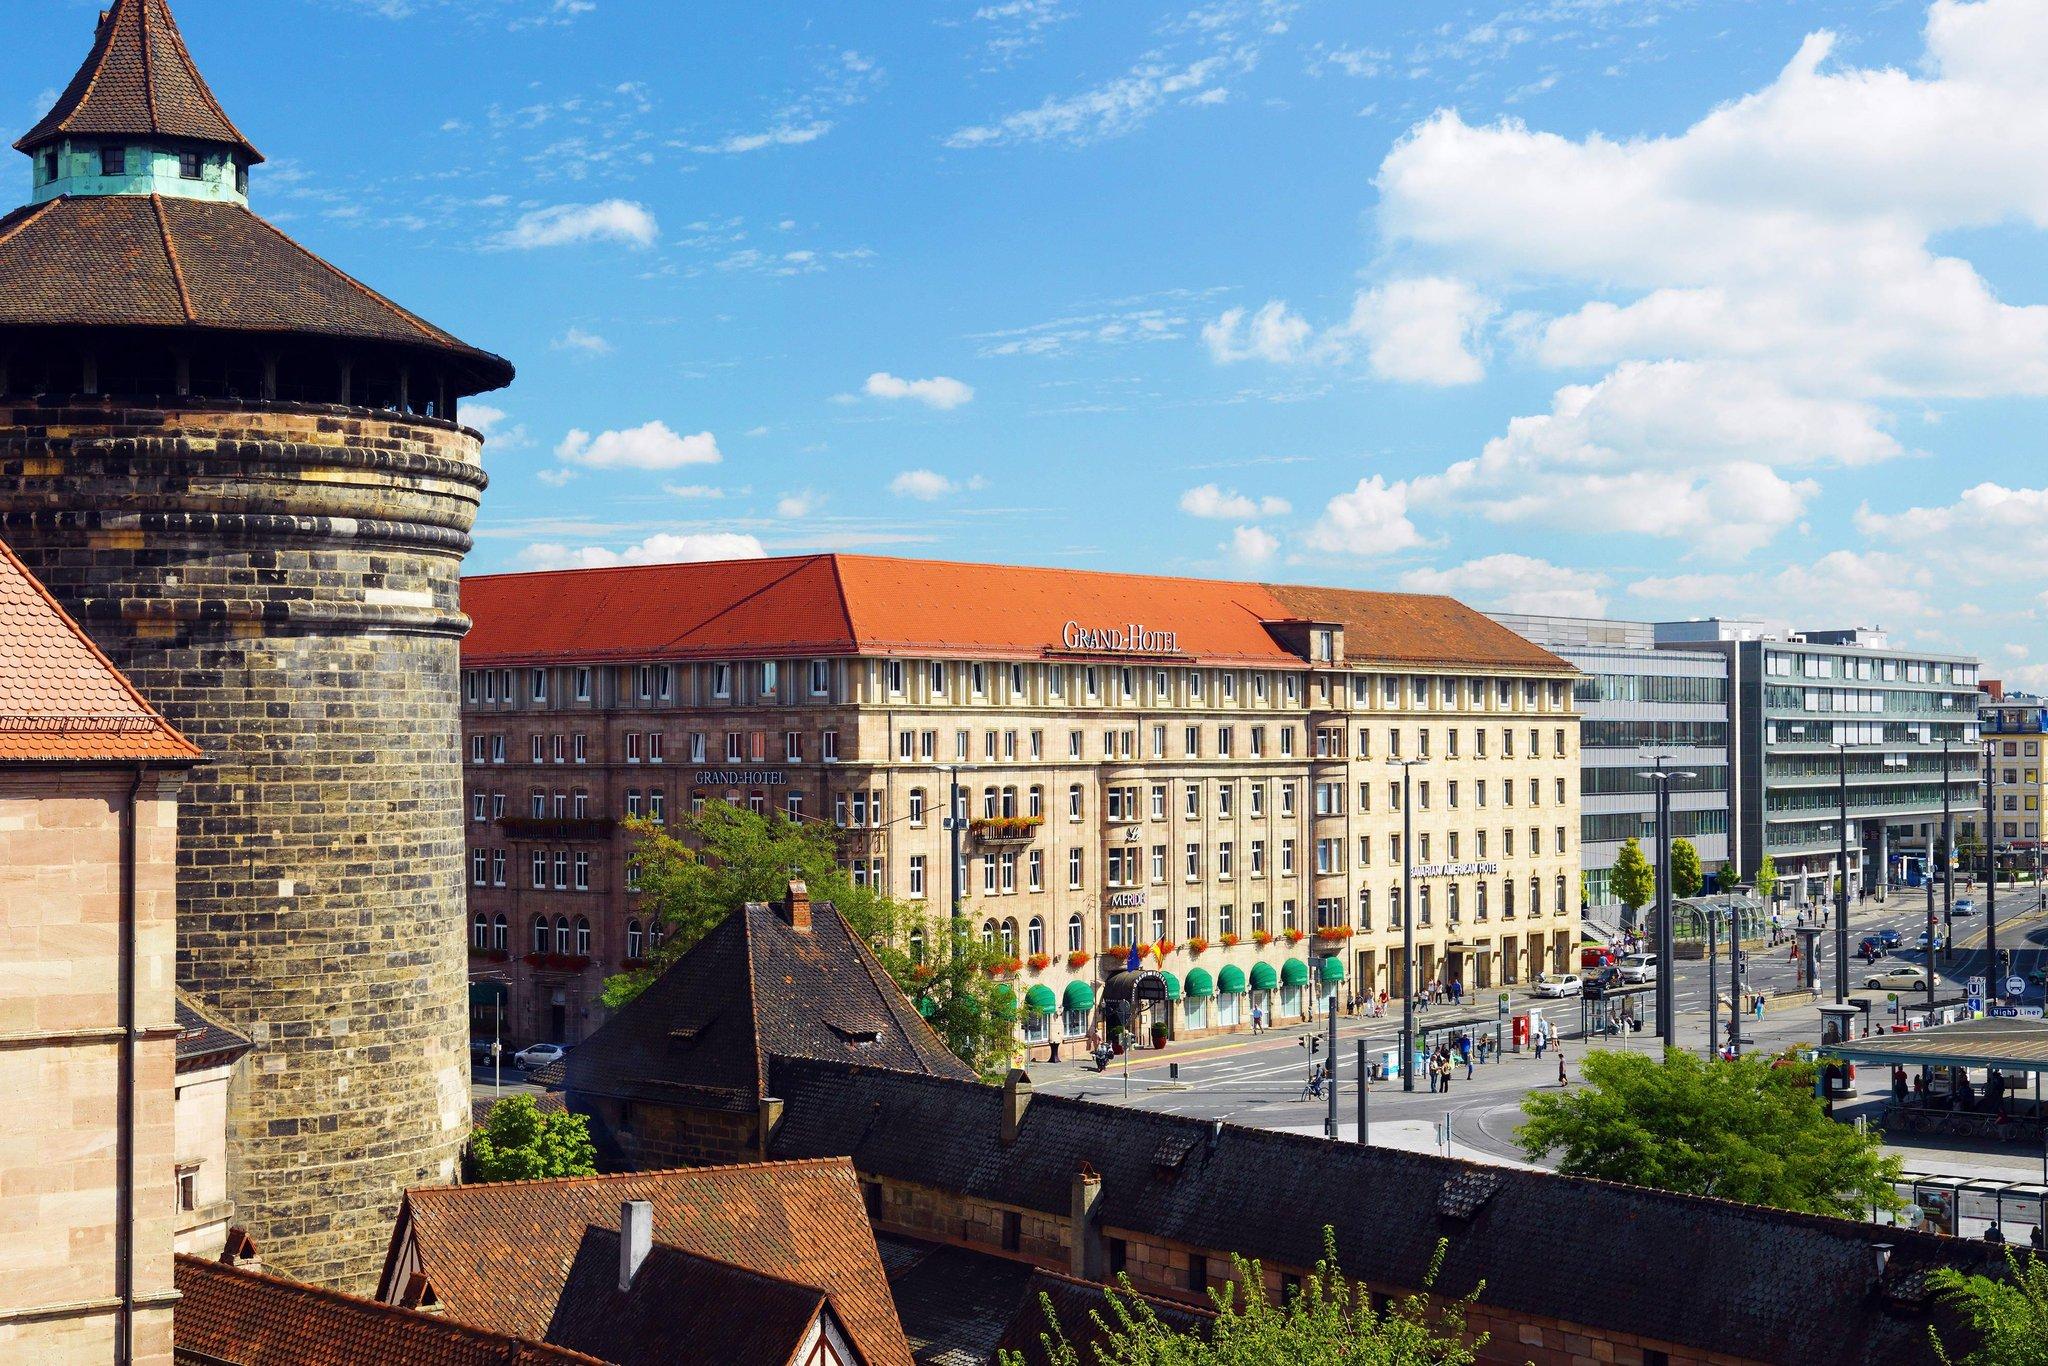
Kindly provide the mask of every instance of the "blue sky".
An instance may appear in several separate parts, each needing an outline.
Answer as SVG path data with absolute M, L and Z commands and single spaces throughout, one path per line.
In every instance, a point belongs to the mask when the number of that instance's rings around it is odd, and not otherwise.
M 473 570 L 830 549 L 1448 591 L 1480 605 L 1656 617 L 1748 610 L 1812 625 L 1885 624 L 1899 639 L 1981 652 L 1993 674 L 2048 685 L 2034 651 L 2048 573 L 2032 545 L 2048 504 L 2037 455 L 2048 352 L 2039 260 L 2048 210 L 2048 7 L 2031 0 L 1874 4 L 1542 0 L 1484 5 L 1227 0 L 1193 6 L 1078 0 L 846 4 L 527 0 L 173 0 L 189 43 L 230 112 L 272 160 L 254 178 L 255 206 L 334 262 L 521 368 L 518 383 L 468 410 L 489 431 L 492 475 Z M 84 55 L 94 4 L 17 0 L 0 72 L 24 128 Z

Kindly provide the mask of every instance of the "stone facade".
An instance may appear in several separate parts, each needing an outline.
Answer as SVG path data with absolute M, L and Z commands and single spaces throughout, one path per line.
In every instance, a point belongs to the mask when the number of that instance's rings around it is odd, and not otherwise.
M 70 768 L 0 770 L 0 1093 L 8 1098 L 8 1120 L 0 1125 L 0 1170 L 6 1173 L 5 1199 L 0 1199 L 0 1359 L 57 1365 L 114 1361 L 119 1302 L 117 1282 L 120 926 L 122 893 L 121 824 L 135 772 Z M 171 1362 L 173 1197 L 174 877 L 177 773 L 149 776 L 136 805 L 135 957 L 136 1057 L 132 1247 L 135 1362 L 161 1366 Z
M 463 1005 L 461 776 L 457 753 L 458 571 L 483 484 L 477 436 L 445 421 L 397 413 L 281 404 L 89 398 L 0 400 L 0 532 L 144 694 L 210 756 L 180 804 L 178 980 L 256 1044 L 229 1103 L 229 1195 L 267 1265 L 298 1278 L 359 1292 L 373 1283 L 402 1188 L 453 1179 L 469 1110 Z

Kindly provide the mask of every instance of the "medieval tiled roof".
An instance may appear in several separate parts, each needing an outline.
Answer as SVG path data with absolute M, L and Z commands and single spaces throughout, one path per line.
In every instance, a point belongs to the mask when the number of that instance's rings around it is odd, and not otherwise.
M 1928 1308 L 1912 1291 L 1935 1266 L 1989 1272 L 1997 1250 L 1976 1242 L 1540 1172 L 1494 1167 L 1037 1094 L 1013 1144 L 1000 1142 L 1001 1089 L 992 1086 L 809 1061 L 778 1061 L 771 1080 L 786 1109 L 770 1145 L 775 1158 L 848 1155 L 860 1172 L 1066 1217 L 1073 1173 L 1085 1162 L 1101 1174 L 1100 1225 L 1297 1268 L 1312 1268 L 1323 1254 L 1322 1228 L 1333 1225 L 1341 1269 L 1381 1289 L 1413 1289 L 1442 1237 L 1450 1240 L 1437 1289 L 1456 1297 L 1485 1282 L 1482 1304 L 1753 1360 L 1826 1366 L 1925 1361 Z M 1878 1282 L 1873 1244 L 1893 1245 L 1887 1272 Z M 1184 1154 L 1172 1167 L 1154 1160 L 1164 1144 Z
M 406 1194 L 393 1235 L 383 1299 L 402 1289 L 388 1284 L 401 1257 L 410 1252 L 442 1312 L 452 1319 L 526 1337 L 557 1341 L 557 1325 L 577 1324 L 577 1333 L 602 1333 L 605 1320 L 658 1335 L 649 1343 L 620 1337 L 595 1350 L 619 1360 L 648 1360 L 664 1341 L 672 1358 L 678 1321 L 662 1312 L 662 1299 L 628 1311 L 617 1295 L 617 1246 L 622 1202 L 644 1200 L 653 1204 L 653 1240 L 664 1247 L 755 1273 L 746 1302 L 788 1320 L 798 1309 L 790 1287 L 821 1291 L 867 1366 L 909 1366 L 910 1356 L 898 1324 L 854 1172 L 844 1160 L 829 1159 L 593 1177 L 414 1189 Z M 665 1293 L 704 1268 L 669 1261 L 651 1285 Z M 723 1281 L 728 1294 L 740 1294 L 741 1280 Z M 688 1293 L 704 1293 L 701 1279 Z
M 1353 660 L 1564 672 L 1569 664 L 1449 598 L 1031 567 L 836 555 L 477 576 L 463 580 L 462 608 L 476 623 L 463 645 L 464 661 L 475 665 L 558 660 L 731 658 L 831 654 L 877 654 L 1034 658 L 1062 653 L 1065 624 L 1120 628 L 1130 623 L 1177 634 L 1177 662 L 1301 668 L 1304 662 L 1277 643 L 1266 624 L 1311 619 L 1345 624 L 1348 656 Z
M 764 1081 L 771 1056 L 858 1062 L 958 1080 L 973 1076 L 920 1017 L 867 947 L 828 903 L 815 903 L 809 933 L 798 931 L 774 908 L 754 903 L 728 916 L 632 1002 L 560 1061 L 569 1096 L 596 1095 L 752 1113 L 766 1090 Z
M 102 14 L 89 55 L 48 113 L 14 145 L 23 152 L 58 137 L 123 135 L 232 144 L 251 162 L 264 159 L 229 119 L 194 64 L 166 0 L 117 0 Z
M 175 1360 L 212 1366 L 546 1366 L 593 1365 L 598 1359 L 555 1346 L 501 1335 L 430 1315 L 181 1254 L 176 1259 Z
M 1033 1273 L 1023 1287 L 1018 1308 L 994 1346 L 992 1357 L 1014 1353 L 1028 1366 L 1052 1366 L 1053 1358 L 1045 1349 L 1045 1339 L 1063 1340 L 1076 1349 L 1082 1361 L 1097 1361 L 1096 1346 L 1108 1339 L 1100 1324 L 1118 1322 L 1102 1285 L 1040 1270 Z M 1150 1297 L 1127 1297 L 1142 1300 L 1155 1318 L 1168 1329 L 1185 1334 L 1203 1333 L 1213 1321 L 1213 1315 Z M 1045 1313 L 1049 1302 L 1051 1318 Z
M 1034 1270 L 1030 1264 L 967 1249 L 878 1233 L 876 1241 L 890 1270 L 890 1291 L 917 1366 L 977 1366 L 994 1360 L 994 1347 L 1017 1312 Z
M 512 378 L 510 363 L 460 341 L 326 263 L 242 205 L 158 196 L 63 197 L 22 208 L 0 219 L 0 328 L 131 327 L 306 335 L 424 348 L 457 358 L 482 388 L 499 387 Z
M 251 1041 L 207 1011 L 194 997 L 181 988 L 176 991 L 175 1014 L 179 1032 L 174 1045 L 178 1071 L 184 1071 L 203 1066 L 216 1066 L 233 1059 L 251 1048 Z
M 154 710 L 43 588 L 8 547 L 0 543 L 0 761 L 194 761 L 202 754 Z

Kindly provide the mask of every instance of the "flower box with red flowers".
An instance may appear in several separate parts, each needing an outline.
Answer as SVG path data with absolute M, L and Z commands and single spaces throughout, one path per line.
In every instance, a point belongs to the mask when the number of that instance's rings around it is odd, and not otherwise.
M 1261 947 L 1269 945 L 1273 940 L 1274 936 L 1270 932 L 1263 930 L 1254 931 L 1252 938 L 1255 944 Z
M 1209 946 L 1209 942 L 1205 937 L 1195 936 L 1186 941 L 1185 946 L 1186 950 L 1191 956 L 1200 954 Z
M 1220 938 L 1220 943 L 1223 947 L 1228 948 L 1237 946 L 1241 941 L 1239 936 L 1234 933 L 1224 933 Z
M 933 965 L 926 963 L 917 963 L 910 970 L 910 977 L 917 982 L 928 982 L 936 976 L 936 970 Z
M 1296 929 L 1289 929 L 1283 932 L 1286 940 L 1290 945 L 1298 945 L 1305 936 L 1303 931 Z
M 1037 953 L 1029 956 L 1025 962 L 1034 973 L 1043 972 L 1051 963 L 1051 956 L 1044 953 Z
M 1071 970 L 1077 971 L 1085 966 L 1091 959 L 1091 954 L 1085 951 L 1078 950 L 1068 954 L 1066 961 L 1067 967 Z
M 1327 926 L 1318 929 L 1315 934 L 1318 940 L 1327 942 L 1340 941 L 1351 936 L 1353 931 L 1347 926 Z

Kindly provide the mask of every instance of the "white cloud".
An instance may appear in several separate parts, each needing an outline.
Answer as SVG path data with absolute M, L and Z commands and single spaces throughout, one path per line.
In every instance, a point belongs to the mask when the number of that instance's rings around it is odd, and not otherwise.
M 1408 517 L 1408 489 L 1404 483 L 1389 484 L 1378 474 L 1361 480 L 1352 491 L 1331 498 L 1318 522 L 1309 531 L 1305 540 L 1311 548 L 1325 552 L 1363 556 L 1381 556 L 1424 546 L 1427 542 Z
M 663 491 L 675 497 L 686 499 L 719 500 L 727 496 L 722 488 L 711 485 L 690 485 L 664 484 Z
M 1938 622 L 1942 611 L 1936 591 L 1943 578 L 1921 558 L 1884 551 L 1835 550 L 1812 561 L 1746 574 L 1687 574 L 1643 578 L 1627 585 L 1631 597 L 1704 614 L 1748 614 L 1808 627 L 1931 625 Z
M 1243 69 L 1243 62 L 1220 52 L 1183 64 L 1158 61 L 1143 61 L 1124 74 L 1095 88 L 1070 95 L 1049 97 L 1036 107 L 1010 113 L 989 124 L 959 128 L 946 139 L 946 146 L 959 149 L 1026 143 L 1059 143 L 1074 147 L 1127 134 L 1139 127 L 1168 104 L 1177 100 L 1198 103 L 1227 76 Z
M 894 477 L 889 486 L 893 494 L 922 501 L 934 501 L 965 490 L 982 488 L 984 482 L 978 475 L 961 482 L 929 469 L 920 468 L 903 471 Z
M 693 145 L 692 151 L 710 154 L 739 154 L 775 147 L 797 146 L 812 142 L 828 134 L 833 126 L 830 121 L 821 119 L 798 124 L 784 123 L 756 133 L 730 135 L 714 143 Z
M 1598 617 L 1608 609 L 1603 576 L 1561 566 L 1537 558 L 1511 553 L 1498 553 L 1446 569 L 1423 568 L 1403 573 L 1399 583 L 1407 591 L 1451 596 L 1490 610 Z
M 712 433 L 707 431 L 687 436 L 680 435 L 658 419 L 636 428 L 603 432 L 595 436 L 580 429 L 571 430 L 555 450 L 557 458 L 568 463 L 594 468 L 624 468 L 662 470 L 688 465 L 717 463 L 723 458 Z
M 1473 383 L 1484 377 L 1484 364 L 1476 350 L 1481 329 L 1497 310 L 1495 302 L 1464 281 L 1439 276 L 1396 280 L 1356 294 L 1348 319 L 1320 331 L 1278 299 L 1249 314 L 1243 307 L 1229 309 L 1201 331 L 1213 359 L 1224 364 L 1253 360 L 1279 364 L 1349 363 L 1362 347 L 1370 370 L 1381 379 L 1441 386 Z
M 1263 564 L 1271 560 L 1279 550 L 1279 541 L 1276 536 L 1261 527 L 1246 525 L 1234 528 L 1228 546 L 1228 550 L 1233 559 L 1253 565 Z
M 864 391 L 868 396 L 891 401 L 909 399 L 943 411 L 960 407 L 973 399 L 975 391 L 972 387 L 958 380 L 942 376 L 916 380 L 906 380 L 885 372 L 877 372 L 870 375 L 865 382 Z
M 534 249 L 597 242 L 620 242 L 638 248 L 650 247 L 660 235 L 654 214 L 638 203 L 616 198 L 597 203 L 560 205 L 526 212 L 500 239 L 501 245 L 517 249 Z
M 511 421 L 506 410 L 490 404 L 465 400 L 459 406 L 459 420 L 482 436 L 493 451 L 502 451 L 518 449 L 530 444 L 526 426 Z
M 824 503 L 824 495 L 811 490 L 804 490 L 783 495 L 775 504 L 775 515 L 779 518 L 790 520 L 806 518 L 814 514 Z
M 1284 499 L 1272 496 L 1252 497 L 1241 494 L 1235 490 L 1224 491 L 1212 483 L 1189 489 L 1182 494 L 1179 501 L 1180 510 L 1192 516 L 1215 519 L 1248 519 L 1283 516 L 1291 512 L 1291 505 Z
M 570 546 L 558 543 L 534 543 L 525 547 L 517 556 L 523 568 L 542 570 L 609 567 L 627 565 L 763 558 L 767 552 L 755 536 L 728 532 L 680 534 L 658 533 L 618 551 L 599 546 Z
M 586 331 L 576 326 L 570 326 L 565 333 L 550 344 L 553 350 L 578 352 L 591 355 L 607 355 L 614 349 L 604 337 Z

